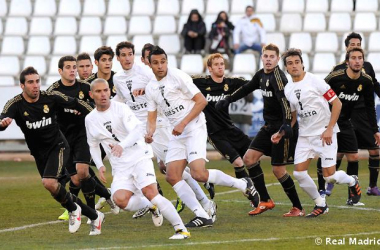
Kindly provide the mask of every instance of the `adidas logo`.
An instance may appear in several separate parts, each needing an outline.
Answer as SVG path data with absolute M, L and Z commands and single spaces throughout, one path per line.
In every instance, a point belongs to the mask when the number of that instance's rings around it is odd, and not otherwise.
M 198 219 L 196 219 L 192 221 L 197 227 L 203 225 L 203 224 L 202 220 Z
M 341 85 L 340 88 L 342 89 L 346 89 L 345 85 Z
M 211 91 L 211 87 L 207 87 L 206 90 L 207 91 Z

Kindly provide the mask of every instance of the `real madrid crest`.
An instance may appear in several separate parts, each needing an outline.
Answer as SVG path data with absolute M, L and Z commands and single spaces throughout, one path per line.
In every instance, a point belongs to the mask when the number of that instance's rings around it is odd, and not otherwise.
M 266 87 L 269 87 L 269 78 L 266 82 Z
M 49 113 L 49 109 L 48 105 L 44 105 L 43 108 L 43 112 L 45 113 Z
M 224 91 L 228 91 L 229 88 L 227 84 L 225 84 L 224 87 Z
M 81 90 L 79 93 L 79 99 L 83 99 L 84 98 L 84 94 Z
M 362 89 L 362 85 L 360 84 L 357 89 L 359 91 L 363 90 Z
M 113 86 L 112 91 L 114 93 L 116 93 L 116 88 L 117 87 Z

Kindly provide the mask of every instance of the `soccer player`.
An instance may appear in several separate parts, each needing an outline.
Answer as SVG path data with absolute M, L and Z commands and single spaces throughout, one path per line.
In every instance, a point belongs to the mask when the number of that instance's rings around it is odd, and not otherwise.
M 369 186 L 367 190 L 367 195 L 371 195 L 380 196 L 380 192 L 377 186 L 377 182 L 379 173 L 380 162 L 379 157 L 379 148 L 375 143 L 369 124 L 364 102 L 363 97 L 360 97 L 352 112 L 351 118 L 351 122 L 354 127 L 355 132 L 359 149 L 367 149 L 369 153 L 369 162 L 368 166 L 369 170 Z M 345 41 L 346 51 L 350 50 L 354 47 L 361 47 L 362 38 L 360 34 L 353 32 L 346 37 Z M 372 77 L 375 92 L 380 98 L 380 86 L 377 80 L 372 66 L 370 62 L 364 60 L 363 72 Z M 323 191 L 324 189 L 327 196 L 331 194 L 334 183 L 328 183 L 325 191 L 325 183 L 323 178 L 318 175 L 319 189 Z M 332 71 L 334 71 L 347 68 L 347 64 L 345 60 L 334 67 Z M 337 169 L 339 168 L 344 154 L 338 154 L 337 159 Z M 318 163 L 321 163 L 319 159 Z
M 77 69 L 80 80 L 84 80 L 88 78 L 92 74 L 93 66 L 92 61 L 91 63 L 91 58 L 88 53 L 82 53 L 77 56 Z
M 330 85 L 342 103 L 342 109 L 337 123 L 338 123 L 341 132 L 337 134 L 338 142 L 338 153 L 345 154 L 348 162 L 347 174 L 352 175 L 358 175 L 358 170 L 359 166 L 358 159 L 358 146 L 356 136 L 350 120 L 352 112 L 360 97 L 363 96 L 364 103 L 367 116 L 369 129 L 374 138 L 376 145 L 379 145 L 380 139 L 380 134 L 378 130 L 375 107 L 374 106 L 374 90 L 373 79 L 368 75 L 362 71 L 364 60 L 364 53 L 362 49 L 357 47 L 354 47 L 346 53 L 346 58 L 347 68 L 331 72 L 324 80 Z M 347 202 L 348 205 L 360 205 L 352 199 L 352 193 L 349 188 L 349 196 Z
M 35 160 L 43 185 L 60 204 L 69 211 L 69 231 L 74 234 L 79 228 L 81 224 L 81 212 L 93 221 L 90 235 L 96 235 L 101 233 L 101 225 L 105 216 L 100 212 L 98 212 L 82 203 L 80 199 L 66 191 L 65 187 L 60 183 L 64 178 L 64 167 L 68 160 L 70 152 L 69 146 L 65 138 L 59 129 L 56 115 L 59 108 L 75 109 L 84 114 L 88 113 L 93 109 L 88 104 L 81 100 L 69 97 L 57 92 L 50 92 L 40 91 L 40 78 L 38 72 L 32 67 L 27 67 L 20 73 L 20 85 L 22 89 L 22 93 L 9 100 L 6 104 L 0 116 L 0 131 L 4 130 L 15 120 L 17 124 L 25 135 L 26 142 Z
M 114 75 L 114 83 L 117 91 L 116 100 L 120 99 L 127 104 L 136 116 L 142 123 L 143 131 L 146 131 L 146 126 L 148 114 L 147 105 L 147 97 L 143 94 L 145 90 L 146 86 L 154 75 L 150 69 L 144 65 L 140 66 L 134 62 L 134 45 L 129 42 L 120 42 L 116 47 L 117 60 L 121 63 L 123 70 Z M 156 132 L 153 137 L 152 148 L 159 162 L 165 159 L 169 141 L 171 136 L 171 127 L 166 117 L 161 114 L 158 117 L 156 126 L 157 128 Z M 214 221 L 216 217 L 216 206 L 213 201 L 209 200 L 199 185 L 191 176 L 188 172 L 184 171 L 183 178 L 193 190 L 197 198 L 210 216 L 214 216 Z M 165 171 L 166 167 L 162 162 L 163 166 L 160 166 L 161 171 Z
M 95 209 L 95 194 L 106 198 L 107 202 L 111 207 L 111 210 L 116 214 L 118 213 L 118 209 L 110 199 L 111 197 L 108 191 L 103 185 L 99 185 L 89 173 L 89 167 L 91 156 L 87 142 L 84 117 L 79 115 L 76 109 L 60 108 L 57 113 L 57 121 L 61 130 L 65 136 L 70 147 L 70 156 L 67 169 L 71 177 L 70 186 L 70 191 L 77 196 L 80 188 L 81 188 L 88 206 Z M 57 91 L 71 97 L 74 97 L 89 103 L 93 100 L 89 97 L 90 86 L 87 82 L 81 81 L 76 79 L 77 65 L 76 59 L 72 56 L 63 56 L 58 63 L 58 69 L 61 79 L 51 85 L 48 89 L 48 91 Z
M 111 91 L 111 98 L 113 98 L 116 94 L 116 89 L 114 86 L 113 81 L 113 77 L 115 73 L 112 69 L 114 54 L 114 52 L 111 47 L 105 46 L 101 46 L 96 50 L 94 54 L 95 62 L 98 68 L 98 72 L 94 73 L 89 77 L 85 80 L 90 83 L 95 79 L 100 78 L 101 78 L 106 80 L 109 84 Z
M 335 168 L 338 143 L 337 140 L 337 134 L 339 130 L 337 123 L 342 105 L 335 93 L 326 82 L 312 74 L 304 71 L 302 52 L 296 49 L 290 49 L 283 54 L 283 61 L 288 73 L 292 76 L 292 81 L 287 84 L 285 88 L 285 94 L 290 104 L 292 115 L 295 123 L 297 113 L 299 118 L 299 135 L 296 147 L 294 160 L 295 168 L 293 174 L 300 186 L 316 204 L 312 212 L 306 216 L 310 218 L 328 213 L 329 209 L 324 198 L 319 193 L 317 187 L 307 171 L 311 161 L 316 154 L 322 157 L 322 163 L 324 178 L 328 183 L 348 184 L 353 195 L 352 200 L 358 202 L 361 196 L 358 181 L 356 176 L 350 176 L 341 170 L 337 172 Z M 277 143 L 282 137 L 283 133 L 276 133 L 272 138 L 272 142 Z M 329 102 L 332 107 L 330 113 Z
M 107 81 L 103 79 L 96 79 L 92 82 L 90 95 L 95 100 L 96 108 L 85 118 L 88 142 L 90 146 L 91 154 L 99 171 L 100 178 L 104 181 L 106 181 L 104 173 L 106 169 L 102 161 L 99 144 L 101 143 L 109 158 L 110 163 L 112 167 L 113 181 L 111 185 L 111 190 L 113 198 L 118 206 L 127 210 L 132 209 L 133 204 L 140 203 L 140 198 L 133 194 L 140 190 L 161 212 L 164 216 L 172 225 L 176 232 L 170 239 L 185 239 L 190 237 L 190 233 L 187 230 L 171 202 L 159 194 L 156 185 L 156 178 L 153 165 L 151 148 L 145 142 L 141 123 L 127 106 L 122 103 L 110 101 L 110 90 Z
M 149 56 L 150 65 L 155 76 L 150 81 L 146 87 L 145 91 L 148 104 L 148 118 L 146 139 L 149 143 L 154 139 L 153 136 L 156 130 L 156 125 L 157 113 L 163 113 L 168 119 L 173 128 L 171 137 L 168 146 L 168 151 L 166 157 L 166 179 L 173 187 L 177 194 L 192 211 L 198 215 L 195 218 L 185 225 L 189 227 L 205 227 L 212 226 L 212 220 L 208 214 L 202 209 L 194 194 L 182 178 L 182 175 L 186 165 L 189 165 L 192 177 L 199 182 L 209 182 L 219 185 L 237 188 L 243 192 L 247 197 L 254 202 L 258 202 L 259 196 L 253 185 L 252 180 L 248 178 L 242 179 L 237 179 L 225 174 L 219 170 L 209 170 L 205 169 L 207 132 L 205 116 L 202 111 L 208 103 L 199 90 L 194 84 L 190 76 L 178 69 L 174 68 L 168 68 L 167 56 L 165 52 L 162 48 L 155 46 L 152 50 Z
M 274 174 L 281 184 L 285 192 L 293 205 L 289 212 L 282 216 L 289 217 L 303 216 L 304 212 L 297 193 L 293 180 L 286 170 L 286 164 L 293 164 L 294 152 L 297 135 L 297 125 L 294 126 L 292 132 L 291 121 L 291 114 L 289 104 L 284 93 L 284 88 L 287 82 L 285 74 L 279 69 L 278 62 L 280 60 L 278 47 L 273 44 L 269 44 L 263 47 L 261 59 L 263 63 L 264 67 L 255 74 L 251 81 L 240 88 L 231 95 L 226 97 L 218 102 L 216 106 L 217 110 L 227 107 L 230 103 L 240 99 L 257 89 L 261 90 L 264 100 L 264 104 L 263 115 L 265 123 L 251 143 L 250 147 L 243 157 L 244 162 L 248 169 L 251 177 L 260 195 L 260 204 L 253 210 L 249 212 L 249 215 L 257 215 L 275 207 L 275 203 L 271 199 L 265 186 L 264 176 L 259 161 L 262 155 L 266 155 L 271 156 L 272 169 Z M 285 135 L 278 144 L 271 143 L 271 136 L 280 130 L 285 131 Z
M 149 43 L 148 43 L 144 45 L 142 49 L 142 53 L 141 58 L 142 63 L 148 66 L 149 66 L 149 54 L 152 49 L 155 46 Z

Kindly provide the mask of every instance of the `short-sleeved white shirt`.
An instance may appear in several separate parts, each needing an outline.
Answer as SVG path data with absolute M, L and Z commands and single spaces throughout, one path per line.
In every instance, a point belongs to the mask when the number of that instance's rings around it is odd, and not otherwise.
M 190 112 L 196 103 L 192 99 L 196 94 L 200 93 L 200 91 L 193 82 L 191 77 L 179 69 L 173 68 L 169 68 L 166 77 L 158 81 L 154 78 L 152 78 L 146 88 L 146 96 L 148 103 L 148 111 L 157 111 L 162 113 L 166 116 L 173 127 L 180 123 Z M 183 132 L 185 134 L 201 126 L 207 122 L 203 113 L 202 112 L 188 124 Z
M 97 147 L 101 143 L 108 157 L 112 167 L 113 172 L 119 169 L 124 169 L 134 165 L 132 164 L 143 159 L 153 158 L 152 148 L 147 144 L 145 142 L 141 128 L 141 123 L 127 105 L 123 103 L 111 101 L 110 107 L 105 111 L 99 111 L 95 109 L 86 116 L 85 121 L 88 143 L 90 147 Z M 141 133 L 141 138 L 136 143 L 136 144 L 123 150 L 121 157 L 117 157 L 111 154 L 111 149 L 109 145 L 111 144 L 115 145 L 124 140 L 130 133 Z
M 331 90 L 330 86 L 321 79 L 314 75 L 308 72 L 307 71 L 302 81 L 297 82 L 289 81 L 285 88 L 285 94 L 290 104 L 291 111 L 297 111 L 299 124 L 299 136 L 312 136 L 321 135 L 325 130 L 330 121 L 331 115 L 328 103 L 333 101 L 336 97 L 335 93 Z M 336 133 L 340 131 L 336 123 L 333 130 Z

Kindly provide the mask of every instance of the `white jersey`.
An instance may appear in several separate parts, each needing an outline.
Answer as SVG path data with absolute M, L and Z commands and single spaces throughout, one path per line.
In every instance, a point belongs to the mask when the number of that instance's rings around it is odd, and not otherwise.
M 168 68 L 167 76 L 157 82 L 156 78 L 152 78 L 146 88 L 146 97 L 148 101 L 148 111 L 157 111 L 163 113 L 168 119 L 171 125 L 174 127 L 182 121 L 190 112 L 196 103 L 192 99 L 196 94 L 200 93 L 200 91 L 193 82 L 191 77 L 179 69 L 173 68 Z M 191 121 L 184 129 L 183 134 L 185 134 L 201 126 L 207 122 L 202 111 L 198 116 Z
M 145 142 L 141 128 L 141 123 L 127 105 L 119 102 L 111 102 L 110 107 L 105 111 L 99 111 L 95 109 L 86 116 L 85 121 L 88 143 L 91 149 L 99 147 L 99 142 L 102 145 L 108 157 L 112 167 L 113 173 L 119 169 L 120 170 L 127 168 L 137 161 L 144 159 L 152 158 L 153 156 L 151 147 L 147 144 Z M 122 144 L 123 142 L 130 133 L 140 133 L 141 137 L 134 145 L 123 149 L 122 157 L 116 157 L 112 155 L 110 145 Z M 96 161 L 97 157 L 93 156 L 96 165 L 99 169 L 102 163 Z
M 330 121 L 331 115 L 328 102 L 332 102 L 337 97 L 332 89 L 325 81 L 310 73 L 306 72 L 304 79 L 298 82 L 289 81 L 285 88 L 285 94 L 290 104 L 291 111 L 297 111 L 299 124 L 299 136 L 312 136 L 321 135 L 325 130 Z M 333 130 L 336 133 L 340 131 L 336 123 Z
M 115 74 L 113 78 L 114 85 L 116 86 L 116 91 L 117 95 L 122 101 L 126 103 L 135 114 L 137 118 L 141 121 L 144 131 L 146 125 L 148 112 L 147 109 L 147 100 L 145 95 L 133 96 L 133 91 L 136 89 L 146 88 L 146 86 L 154 75 L 150 69 L 144 65 L 137 65 L 135 62 L 130 70 L 122 70 Z M 167 126 L 169 125 L 167 119 L 161 115 L 157 120 L 157 127 Z

